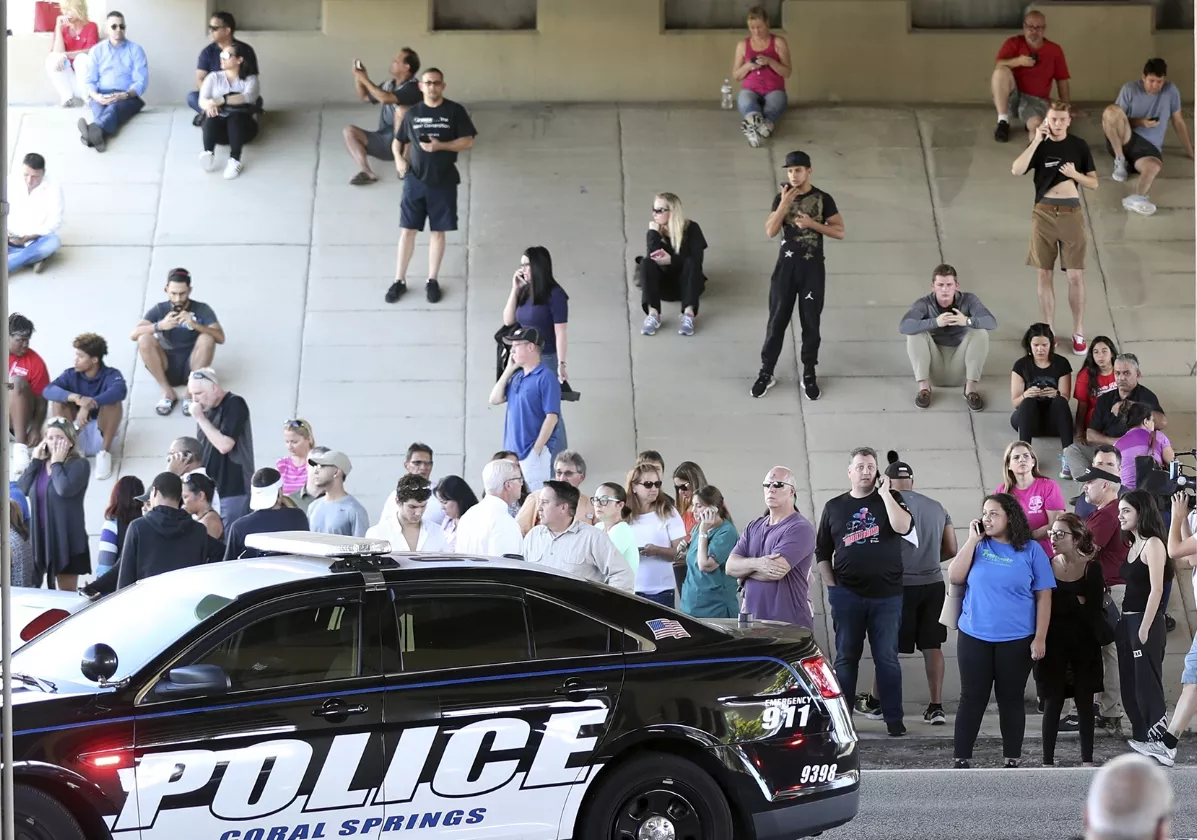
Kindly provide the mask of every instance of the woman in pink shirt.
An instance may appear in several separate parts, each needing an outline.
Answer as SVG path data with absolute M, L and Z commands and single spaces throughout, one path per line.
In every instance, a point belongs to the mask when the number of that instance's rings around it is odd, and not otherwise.
M 87 75 L 89 61 L 88 50 L 100 41 L 96 22 L 89 21 L 86 0 L 61 0 L 59 4 L 62 13 L 57 20 L 50 52 L 46 60 L 46 70 L 58 94 L 62 107 L 77 107 L 83 105 L 87 98 L 84 81 Z
M 289 455 L 276 461 L 276 468 L 279 472 L 283 483 L 283 494 L 288 495 L 306 486 L 308 474 L 308 456 L 315 445 L 313 430 L 308 422 L 299 418 L 285 421 L 283 429 L 283 441 Z
M 1121 453 L 1121 468 L 1122 486 L 1124 490 L 1134 490 L 1137 486 L 1137 473 L 1135 459 L 1140 456 L 1151 456 L 1156 465 L 1165 466 L 1174 459 L 1174 451 L 1169 439 L 1163 432 L 1156 429 L 1152 407 L 1143 403 L 1133 402 L 1124 404 L 1122 410 L 1126 412 L 1126 423 L 1128 431 L 1116 441 L 1116 446 Z
M 785 81 L 791 74 L 792 68 L 788 45 L 784 37 L 770 34 L 767 12 L 762 7 L 756 6 L 749 10 L 747 20 L 750 36 L 737 44 L 733 62 L 733 77 L 742 84 L 738 99 L 738 109 L 743 116 L 742 129 L 752 147 L 759 147 L 761 139 L 769 137 L 787 104 Z
M 1056 520 L 1065 510 L 1065 501 L 1057 483 L 1041 474 L 1038 468 L 1037 459 L 1030 444 L 1023 441 L 1015 441 L 1007 447 L 1003 458 L 1005 480 L 996 488 L 995 493 L 1008 493 L 1016 498 L 1025 514 L 1034 539 L 1039 542 L 1049 557 L 1054 555 L 1048 532 Z

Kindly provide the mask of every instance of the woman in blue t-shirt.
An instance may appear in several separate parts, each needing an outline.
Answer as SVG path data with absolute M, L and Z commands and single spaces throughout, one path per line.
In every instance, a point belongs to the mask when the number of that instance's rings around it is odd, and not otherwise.
M 1002 493 L 985 497 L 981 518 L 970 522 L 968 538 L 948 567 L 949 583 L 967 586 L 958 627 L 957 653 L 961 690 L 955 725 L 954 751 L 956 768 L 968 768 L 979 728 L 992 691 L 997 701 L 1006 767 L 1018 767 L 1025 728 L 1023 696 L 1033 660 L 1043 659 L 1055 580 L 1047 554 L 1033 538 L 1024 512 L 1015 497 Z
M 726 563 L 739 538 L 738 533 L 727 510 L 723 494 L 714 486 L 704 485 L 692 494 L 692 507 L 696 523 L 690 533 L 686 558 L 687 572 L 681 590 L 681 611 L 696 617 L 711 618 L 735 618 L 740 608 L 737 597 L 738 580 L 726 574 Z

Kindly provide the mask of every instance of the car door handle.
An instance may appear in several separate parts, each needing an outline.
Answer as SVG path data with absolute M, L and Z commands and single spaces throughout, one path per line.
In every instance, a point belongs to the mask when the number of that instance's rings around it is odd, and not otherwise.
M 607 686 L 587 684 L 577 680 L 567 680 L 564 684 L 554 689 L 554 694 L 567 696 L 574 695 L 582 695 L 603 693 L 607 691 Z
M 339 700 L 328 700 L 321 707 L 312 711 L 312 716 L 317 717 L 329 718 L 363 714 L 367 712 L 369 708 L 366 704 L 360 704 L 352 706 L 348 706 Z

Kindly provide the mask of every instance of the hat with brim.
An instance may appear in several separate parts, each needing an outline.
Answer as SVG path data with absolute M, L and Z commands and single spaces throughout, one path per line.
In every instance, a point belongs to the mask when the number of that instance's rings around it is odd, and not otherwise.
M 277 504 L 282 486 L 282 479 L 262 487 L 253 486 L 250 493 L 249 508 L 253 511 L 257 511 L 271 509 Z

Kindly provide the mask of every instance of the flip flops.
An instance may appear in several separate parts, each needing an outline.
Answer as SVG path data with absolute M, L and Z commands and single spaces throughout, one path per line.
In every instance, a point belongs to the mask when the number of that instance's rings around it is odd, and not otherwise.
M 155 408 L 156 413 L 160 416 L 167 416 L 171 414 L 178 402 L 176 398 L 165 398 L 160 399 Z

